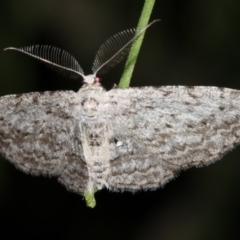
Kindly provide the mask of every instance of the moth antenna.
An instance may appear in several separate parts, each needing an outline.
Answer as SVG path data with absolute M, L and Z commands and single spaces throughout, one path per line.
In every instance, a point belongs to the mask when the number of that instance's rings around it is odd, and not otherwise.
M 32 57 L 42 62 L 55 71 L 65 76 L 70 77 L 76 79 L 80 76 L 84 78 L 84 73 L 82 69 L 76 59 L 67 52 L 63 50 L 56 47 L 45 45 L 36 45 L 34 46 L 28 46 L 20 48 L 11 47 L 3 49 L 5 50 L 3 51 L 10 50 L 14 50 L 23 53 Z
M 130 49 L 131 45 L 130 44 L 137 38 L 148 28 L 153 24 L 158 21 L 161 21 L 159 20 L 155 20 L 142 29 L 136 34 L 134 33 L 136 33 L 135 29 L 129 29 L 118 33 L 111 37 L 103 44 L 102 44 L 95 57 L 92 68 L 92 71 L 94 75 L 99 74 L 103 74 L 107 72 L 112 68 L 122 61 L 128 53 Z

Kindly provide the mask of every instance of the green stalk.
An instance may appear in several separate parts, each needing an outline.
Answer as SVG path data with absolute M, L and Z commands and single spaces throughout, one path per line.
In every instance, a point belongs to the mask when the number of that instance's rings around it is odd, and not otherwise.
M 125 88 L 129 87 L 132 75 L 136 62 L 145 33 L 144 31 L 133 43 L 130 50 L 124 69 L 123 73 L 118 86 L 120 88 Z M 155 3 L 155 0 L 145 0 L 145 1 L 141 15 L 136 30 L 136 34 L 142 29 L 147 26 L 148 23 Z

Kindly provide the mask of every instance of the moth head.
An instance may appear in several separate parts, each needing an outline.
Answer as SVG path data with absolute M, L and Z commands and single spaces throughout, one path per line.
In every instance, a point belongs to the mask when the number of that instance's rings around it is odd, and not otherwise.
M 99 83 L 100 81 L 101 80 L 97 77 L 96 76 L 95 74 L 89 74 L 91 75 L 84 76 L 83 79 L 83 83 L 90 84 Z

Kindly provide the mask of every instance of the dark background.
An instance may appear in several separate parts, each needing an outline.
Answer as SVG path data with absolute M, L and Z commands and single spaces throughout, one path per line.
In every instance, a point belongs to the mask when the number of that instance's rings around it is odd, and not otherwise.
M 194 168 L 182 173 L 163 188 L 153 192 L 127 193 L 112 193 L 104 189 L 96 194 L 97 205 L 95 209 L 87 208 L 82 196 L 69 192 L 54 179 L 27 175 L 17 170 L 8 162 L 0 158 L 0 239 L 159 239 L 163 240 L 184 239 L 237 239 L 240 231 L 240 147 L 227 154 L 221 161 L 207 167 L 198 169 Z M 0 0 L 0 84 L 0 95 L 38 91 L 71 89 L 77 91 L 81 85 L 79 81 L 69 79 L 56 74 L 43 66 L 33 59 L 17 52 L 3 52 L 3 48 L 11 46 L 19 47 L 37 44 L 48 44 L 65 49 L 78 59 L 86 74 L 90 73 L 91 65 L 98 47 L 108 38 L 119 31 L 136 26 L 144 1 L 136 0 L 104 0 L 100 1 L 86 0 L 23 0 L 19 1 L 9 0 Z M 188 85 L 219 86 L 240 89 L 240 0 L 224 0 L 220 1 L 210 0 L 157 0 L 151 19 L 161 18 L 161 22 L 152 26 L 147 32 L 134 73 L 131 86 L 150 85 Z M 123 63 L 101 78 L 103 85 L 108 88 L 118 82 L 123 68 Z

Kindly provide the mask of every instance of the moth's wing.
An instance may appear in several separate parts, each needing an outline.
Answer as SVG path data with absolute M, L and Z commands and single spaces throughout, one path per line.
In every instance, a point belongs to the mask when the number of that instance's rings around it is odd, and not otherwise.
M 69 91 L 64 92 L 53 92 L 31 93 L 20 95 L 9 95 L 0 98 L 0 152 L 17 167 L 28 173 L 38 175 L 59 176 L 61 181 L 69 188 L 75 191 L 81 192 L 81 188 L 84 188 L 87 172 L 86 167 L 80 159 L 76 160 L 79 154 L 76 150 L 75 144 L 76 140 L 75 128 L 77 119 L 76 111 L 77 101 L 76 93 Z
M 175 176 L 180 170 L 189 168 L 193 166 L 202 166 L 207 165 L 221 158 L 226 151 L 230 150 L 240 142 L 240 91 L 225 88 L 209 87 L 197 87 L 167 86 L 156 88 L 152 87 L 121 89 L 113 89 L 107 93 L 109 98 L 109 126 L 111 145 L 111 173 L 108 180 L 109 187 L 115 190 L 122 189 L 134 190 L 148 188 L 155 188 L 161 186 Z

